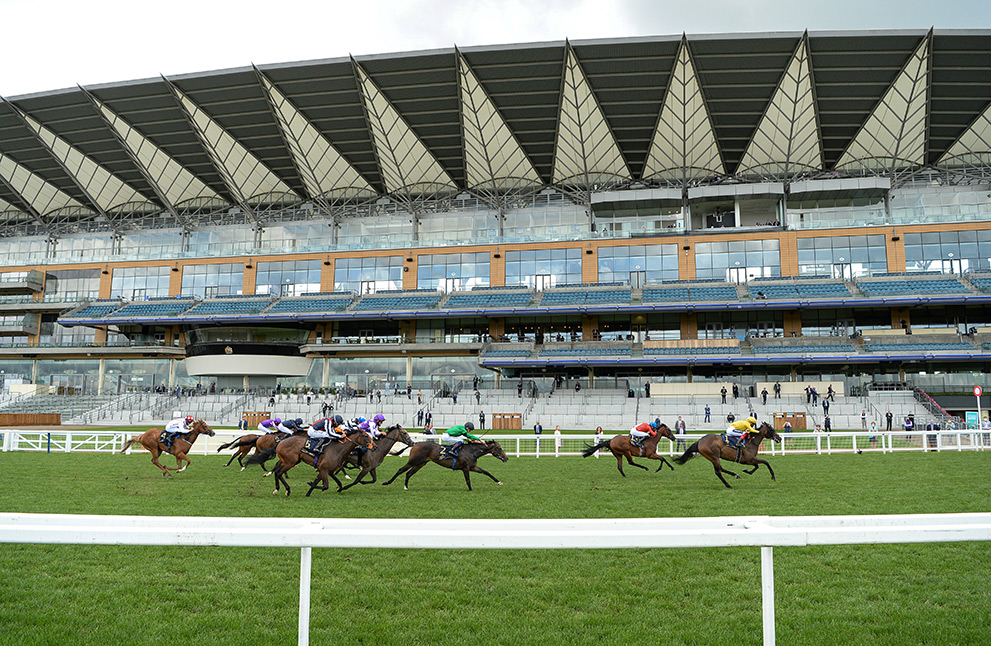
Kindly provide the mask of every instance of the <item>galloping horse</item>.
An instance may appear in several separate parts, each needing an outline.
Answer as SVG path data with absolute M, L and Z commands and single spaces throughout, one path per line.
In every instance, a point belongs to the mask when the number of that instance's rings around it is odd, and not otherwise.
M 486 475 L 502 487 L 503 483 L 488 472 L 478 467 L 476 463 L 479 458 L 490 453 L 504 462 L 508 462 L 508 457 L 500 445 L 494 440 L 487 440 L 482 443 L 463 443 L 456 459 L 457 464 L 450 458 L 441 458 L 442 445 L 431 441 L 415 443 L 410 451 L 407 463 L 399 469 L 395 475 L 382 485 L 387 485 L 394 481 L 400 474 L 406 472 L 404 490 L 408 490 L 408 484 L 411 477 L 429 461 L 434 462 L 442 466 L 462 471 L 469 491 L 472 490 L 469 473 L 472 471 Z
M 754 473 L 762 463 L 770 471 L 771 481 L 775 480 L 773 469 L 767 461 L 757 458 L 758 447 L 765 438 L 780 443 L 782 438 L 769 423 L 765 422 L 758 427 L 757 432 L 749 434 L 738 459 L 736 449 L 729 446 L 724 442 L 720 434 L 713 434 L 707 435 L 690 446 L 682 456 L 674 459 L 675 463 L 681 465 L 696 455 L 703 455 L 712 463 L 716 474 L 727 488 L 732 488 L 721 473 L 725 473 L 740 479 L 737 474 L 722 468 L 720 460 L 738 461 L 745 465 L 753 465 L 753 469 L 743 471 L 749 475 Z
M 319 469 L 319 477 L 312 482 L 307 482 L 312 486 L 306 495 L 308 496 L 316 486 L 316 480 L 322 480 L 324 484 L 321 490 L 326 490 L 329 486 L 328 477 L 334 478 L 339 490 L 343 484 L 332 474 L 340 468 L 344 458 L 356 446 L 369 446 L 370 437 L 360 429 L 346 432 L 346 438 L 343 442 L 331 441 L 324 449 L 320 457 L 316 459 L 301 451 L 307 439 L 306 434 L 295 434 L 277 443 L 274 447 L 248 458 L 247 464 L 263 463 L 276 454 L 279 460 L 272 472 L 277 483 L 272 495 L 278 495 L 280 483 L 284 485 L 287 497 L 291 493 L 289 484 L 285 477 L 286 473 L 301 461 Z
M 654 473 L 659 471 L 666 465 L 673 470 L 673 466 L 662 455 L 657 452 L 657 446 L 661 436 L 675 442 L 675 437 L 667 425 L 661 424 L 656 434 L 646 438 L 641 449 L 632 444 L 628 435 L 617 435 L 608 440 L 602 441 L 595 445 L 588 445 L 582 453 L 583 457 L 589 457 L 602 448 L 608 448 L 617 459 L 617 468 L 624 478 L 623 462 L 624 456 L 630 465 L 649 471 L 648 467 L 638 464 L 633 461 L 634 456 L 660 460 L 660 464 Z
M 218 452 L 228 448 L 236 449 L 225 467 L 229 466 L 233 461 L 236 458 L 241 466 L 241 472 L 247 468 L 242 459 L 250 453 L 252 448 L 256 448 L 255 453 L 258 454 L 274 447 L 278 440 L 288 436 L 284 433 L 268 433 L 264 434 L 250 434 L 239 437 L 232 441 L 221 445 L 217 450 Z M 267 471 L 264 462 L 260 466 Z
M 389 428 L 387 432 L 377 440 L 373 449 L 369 449 L 362 457 L 361 464 L 361 470 L 353 482 L 343 487 L 344 491 L 356 484 L 371 484 L 376 482 L 376 470 L 382 463 L 385 457 L 397 441 L 411 447 L 415 443 L 402 426 L 397 424 Z M 370 472 L 373 478 L 368 482 L 362 482 L 362 478 Z M 344 461 L 357 463 L 356 459 L 349 455 Z
M 171 447 L 167 447 L 160 439 L 163 429 L 151 429 L 142 434 L 129 439 L 118 453 L 123 453 L 136 442 L 140 444 L 152 454 L 152 463 L 162 470 L 164 476 L 171 477 L 169 470 L 181 472 L 191 463 L 186 454 L 200 434 L 214 436 L 215 432 L 200 418 L 193 423 L 188 440 L 181 435 L 174 440 Z M 158 458 L 162 453 L 170 453 L 175 456 L 177 463 L 176 469 L 165 467 L 159 463 Z M 183 461 L 187 464 L 179 468 Z

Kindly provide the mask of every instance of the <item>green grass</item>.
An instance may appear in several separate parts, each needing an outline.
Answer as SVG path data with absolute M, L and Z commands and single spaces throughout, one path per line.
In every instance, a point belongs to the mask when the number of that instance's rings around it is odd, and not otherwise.
M 725 489 L 702 458 L 657 474 L 627 468 L 628 478 L 620 478 L 612 458 L 484 459 L 482 465 L 506 483 L 503 488 L 476 474 L 469 494 L 460 475 L 429 464 L 411 480 L 411 490 L 375 485 L 302 497 L 309 471 L 299 466 L 289 476 L 295 487 L 292 498 L 271 496 L 272 484 L 258 469 L 242 472 L 221 466 L 227 458 L 194 456 L 190 469 L 166 481 L 150 463 L 148 455 L 0 453 L 0 511 L 20 512 L 236 516 L 506 518 L 868 514 L 991 511 L 991 483 L 983 476 L 987 453 L 892 454 L 771 457 L 779 481 L 771 482 L 764 468 Z M 756 548 L 596 551 L 480 551 L 452 538 L 448 550 L 314 550 L 311 643 L 406 644 L 585 644 L 589 643 L 758 644 L 761 638 L 760 555 Z M 0 644 L 198 644 L 291 643 L 295 638 L 299 551 L 273 545 L 272 549 L 0 545 Z M 991 570 L 987 544 L 934 544 L 775 549 L 777 635 L 780 644 L 985 644 L 991 631 Z M 404 459 L 390 457 L 380 471 L 380 481 L 391 476 Z

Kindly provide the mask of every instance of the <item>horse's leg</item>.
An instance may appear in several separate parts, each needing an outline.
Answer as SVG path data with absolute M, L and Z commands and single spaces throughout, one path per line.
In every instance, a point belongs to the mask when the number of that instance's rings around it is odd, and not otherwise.
M 412 476 L 419 470 L 423 467 L 425 463 L 421 463 L 412 467 L 406 474 L 404 484 L 404 490 L 408 490 L 408 484 Z
M 411 469 L 413 465 L 412 462 L 409 461 L 401 467 L 389 480 L 383 483 L 382 482 L 383 486 L 391 484 L 399 475 Z
M 227 467 L 231 465 L 235 458 L 238 458 L 240 464 L 240 451 L 235 451 L 231 456 L 228 462 L 223 466 Z
M 753 469 L 749 471 L 744 469 L 744 472 L 750 475 L 757 471 L 761 464 L 767 467 L 770 472 L 772 481 L 775 481 L 773 470 L 768 462 L 762 459 L 755 459 L 755 464 Z
M 617 467 L 619 471 L 624 478 L 626 477 L 622 467 L 623 467 L 623 456 L 618 454 L 613 453 L 617 459 Z
M 338 493 L 342 492 L 344 488 L 342 482 L 337 478 L 335 473 L 329 473 L 330 478 L 334 480 L 337 485 L 337 491 Z M 329 489 L 329 482 L 327 485 Z
M 649 468 L 645 466 L 635 463 L 632 458 L 632 455 L 628 454 L 626 457 L 628 464 L 642 469 L 645 470 L 649 471 Z
M 472 490 L 470 479 L 469 469 L 465 468 L 467 469 L 463 469 L 463 472 L 466 483 L 469 491 L 473 491 Z
M 310 487 L 305 496 L 309 497 L 312 492 L 319 485 L 317 484 L 322 482 L 321 491 L 326 491 L 329 487 L 329 483 L 327 479 L 327 469 L 320 468 L 317 475 L 312 481 L 307 482 L 310 486 Z
M 372 484 L 376 482 L 377 478 L 376 472 L 376 468 L 372 468 L 369 472 L 371 474 L 372 478 L 370 481 L 366 482 L 359 482 L 362 484 Z
M 162 470 L 164 476 L 171 477 L 171 473 L 168 473 L 168 468 L 160 464 L 158 458 L 161 453 L 156 446 L 154 450 L 150 449 L 152 457 L 152 463 L 160 469 Z
M 480 473 L 489 477 L 499 485 L 501 486 L 504 484 L 496 478 L 490 473 L 485 470 L 480 468 L 476 465 L 471 466 L 470 470 L 475 472 Z
M 177 472 L 181 472 L 185 470 L 189 466 L 190 462 L 185 452 L 180 452 L 175 455 L 177 463 Z M 183 467 L 182 465 L 183 460 L 187 464 Z
M 723 483 L 727 488 L 732 488 L 730 484 L 726 481 L 722 474 L 725 470 L 721 468 L 720 460 L 718 456 L 713 456 L 705 455 L 712 463 L 714 467 L 714 470 L 717 476 Z
M 363 468 L 355 480 L 343 487 L 340 491 L 350 488 L 357 484 L 361 483 L 362 477 L 368 472 Z M 339 482 L 335 476 L 334 480 Z

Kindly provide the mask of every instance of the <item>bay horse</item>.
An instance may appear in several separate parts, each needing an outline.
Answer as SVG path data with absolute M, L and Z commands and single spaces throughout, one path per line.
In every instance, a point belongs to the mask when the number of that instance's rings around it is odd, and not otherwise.
M 345 457 L 357 446 L 367 446 L 371 443 L 369 436 L 361 430 L 348 430 L 345 435 L 346 439 L 342 442 L 332 440 L 324 448 L 320 457 L 316 459 L 302 451 L 303 446 L 308 438 L 306 434 L 297 433 L 278 442 L 274 447 L 248 458 L 248 464 L 264 463 L 274 455 L 278 456 L 279 461 L 272 471 L 276 482 L 273 495 L 278 495 L 281 483 L 285 488 L 286 497 L 290 495 L 291 491 L 285 474 L 300 462 L 316 467 L 319 471 L 318 477 L 312 482 L 308 482 L 311 486 L 307 496 L 316 488 L 316 481 L 323 480 L 322 490 L 329 488 L 328 478 L 334 478 L 339 490 L 343 484 L 333 475 L 341 466 Z
M 228 443 L 223 444 L 217 448 L 218 452 L 225 449 L 232 448 L 235 450 L 225 467 L 230 466 L 236 457 L 243 472 L 246 468 L 243 460 L 254 448 L 256 454 L 260 453 L 274 447 L 278 440 L 288 436 L 280 432 L 278 433 L 252 434 L 243 435 Z M 263 461 L 260 466 L 265 470 L 268 471 Z
M 361 465 L 361 470 L 353 482 L 345 486 L 341 490 L 345 490 L 357 484 L 372 484 L 376 482 L 376 470 L 382 463 L 393 446 L 397 441 L 411 447 L 415 444 L 412 439 L 401 425 L 397 424 L 388 429 L 388 431 L 377 439 L 374 448 L 370 449 L 362 456 Z M 349 455 L 345 458 L 345 462 L 352 462 L 357 466 L 357 457 Z M 362 478 L 370 471 L 372 478 L 369 482 L 362 482 Z
M 187 439 L 182 435 L 178 436 L 173 442 L 171 447 L 167 447 L 160 439 L 163 429 L 150 429 L 142 434 L 129 439 L 123 446 L 119 453 L 123 454 L 133 443 L 139 443 L 152 454 L 152 463 L 159 468 L 165 477 L 171 477 L 170 470 L 180 472 L 185 470 L 190 463 L 187 453 L 199 435 L 215 436 L 215 432 L 201 419 L 197 419 L 193 423 Z M 158 458 L 162 453 L 170 453 L 176 458 L 177 464 L 176 468 L 165 467 L 159 463 Z M 182 462 L 187 463 L 182 467 Z
M 738 461 L 744 465 L 753 465 L 753 469 L 743 471 L 749 475 L 754 473 L 763 463 L 770 472 L 771 480 L 776 481 L 773 470 L 768 462 L 757 457 L 759 446 L 764 439 L 770 439 L 775 442 L 781 442 L 782 438 L 769 423 L 765 422 L 758 427 L 757 432 L 749 433 L 739 458 L 737 449 L 729 446 L 723 441 L 721 434 L 708 434 L 690 446 L 683 455 L 674 459 L 675 464 L 682 465 L 696 455 L 701 455 L 707 458 L 713 465 L 716 474 L 727 488 L 732 488 L 721 474 L 726 473 L 740 480 L 740 476 L 721 467 L 721 460 Z
M 508 457 L 496 440 L 487 440 L 477 443 L 463 443 L 456 460 L 458 464 L 454 465 L 452 458 L 441 458 L 442 445 L 431 441 L 415 443 L 410 450 L 407 463 L 400 468 L 394 476 L 382 485 L 391 484 L 399 475 L 405 472 L 404 490 L 408 490 L 408 484 L 411 477 L 428 462 L 434 462 L 442 466 L 462 471 L 469 491 L 472 490 L 469 473 L 473 471 L 488 476 L 500 486 L 504 484 L 488 472 L 478 467 L 476 463 L 479 458 L 487 454 L 491 454 L 504 462 L 508 462 Z
M 661 461 L 654 473 L 661 470 L 665 465 L 674 470 L 672 466 L 665 457 L 657 452 L 657 445 L 662 437 L 675 441 L 675 436 L 667 425 L 661 424 L 655 435 L 646 437 L 641 449 L 633 445 L 628 435 L 617 435 L 608 440 L 604 440 L 594 445 L 588 445 L 582 453 L 583 457 L 589 457 L 602 448 L 608 448 L 617 459 L 617 467 L 622 476 L 626 477 L 622 467 L 624 457 L 630 465 L 649 471 L 649 468 L 633 461 L 634 456 Z

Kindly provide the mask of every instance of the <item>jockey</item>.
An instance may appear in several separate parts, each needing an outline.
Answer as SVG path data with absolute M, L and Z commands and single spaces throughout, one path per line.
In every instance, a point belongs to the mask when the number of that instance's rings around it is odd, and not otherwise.
M 318 420 L 311 424 L 307 431 L 308 436 L 312 438 L 326 438 L 340 440 L 344 440 L 343 427 L 343 420 L 339 414 L 334 419 L 326 417 Z
M 472 422 L 467 422 L 462 425 L 458 425 L 451 427 L 444 432 L 441 437 L 441 444 L 448 443 L 460 444 L 464 442 L 464 438 L 468 439 L 470 443 L 483 443 L 481 439 L 471 433 L 475 428 Z
M 374 416 L 372 420 L 369 420 L 369 433 L 373 441 L 383 434 L 381 429 L 386 419 L 383 414 L 379 413 Z
M 746 440 L 747 433 L 756 432 L 757 419 L 752 416 L 745 419 L 734 422 L 727 427 L 726 434 L 728 440 L 731 447 L 735 447 L 743 444 Z
M 297 430 L 296 428 L 295 421 L 291 419 L 286 419 L 277 424 L 276 431 L 282 433 L 289 434 L 293 434 Z
M 193 415 L 188 415 L 184 418 L 175 418 L 166 425 L 165 430 L 168 435 L 170 444 L 180 435 L 189 432 L 194 421 Z
M 630 436 L 631 442 L 637 446 L 641 446 L 644 438 L 655 435 L 661 424 L 659 418 L 655 418 L 654 422 L 646 423 L 642 423 L 632 428 L 629 434 Z
M 257 426 L 259 431 L 266 434 L 279 432 L 279 426 L 283 421 L 278 417 L 270 419 L 264 420 Z

